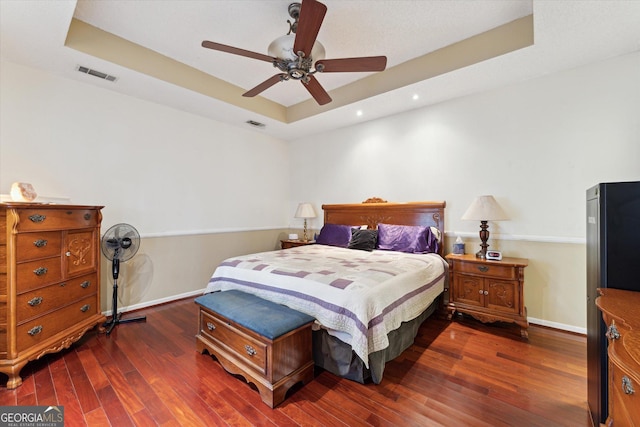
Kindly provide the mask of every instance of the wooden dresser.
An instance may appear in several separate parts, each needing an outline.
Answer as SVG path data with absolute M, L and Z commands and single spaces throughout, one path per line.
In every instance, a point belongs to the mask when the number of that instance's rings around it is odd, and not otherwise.
M 29 361 L 37 359 L 48 353 L 56 352 L 68 347 L 83 336 L 88 330 L 105 321 L 105 316 L 101 314 L 99 285 L 100 271 L 100 240 L 101 206 L 54 205 L 31 203 L 0 203 L 0 372 L 8 375 L 7 389 L 17 388 L 22 382 L 19 372 Z
M 600 295 L 596 300 L 596 304 L 601 311 L 607 329 L 606 336 L 609 342 L 608 349 L 608 416 L 606 422 L 606 426 L 640 426 L 640 292 L 608 288 L 598 289 Z
M 528 338 L 528 328 L 527 311 L 524 302 L 524 269 L 528 264 L 528 259 L 505 257 L 499 261 L 480 259 L 473 254 L 461 255 L 448 254 L 446 258 L 450 267 L 450 300 L 448 306 L 450 320 L 456 311 L 466 313 L 483 322 L 494 322 L 498 321 L 515 323 L 521 327 L 521 334 L 522 338 Z

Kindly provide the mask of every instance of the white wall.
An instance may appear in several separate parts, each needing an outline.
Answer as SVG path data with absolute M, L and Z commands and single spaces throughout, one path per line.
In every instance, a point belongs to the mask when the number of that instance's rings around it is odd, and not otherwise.
M 279 227 L 288 224 L 288 147 L 286 143 L 258 132 L 242 129 L 93 86 L 60 78 L 23 66 L 2 62 L 0 72 L 0 193 L 8 193 L 13 181 L 31 182 L 40 196 L 70 196 L 72 203 L 105 205 L 103 229 L 120 221 L 134 224 L 143 235 L 200 231 Z
M 305 165 L 295 168 L 291 181 L 291 200 L 312 200 L 318 207 L 322 203 L 355 202 L 374 195 L 394 201 L 427 200 L 447 200 L 447 229 L 453 231 L 476 231 L 478 224 L 461 221 L 461 216 L 476 195 L 493 194 L 512 217 L 510 221 L 499 224 L 501 233 L 531 236 L 549 236 L 563 238 L 585 238 L 585 189 L 600 181 L 640 180 L 640 52 L 604 62 L 477 95 L 462 98 L 406 113 L 319 135 L 302 138 L 291 144 L 291 165 Z M 322 224 L 320 217 L 313 225 Z
M 450 236 L 461 234 L 466 237 L 468 251 L 477 249 L 479 224 L 459 219 L 476 195 L 493 194 L 511 217 L 510 221 L 489 224 L 494 238 L 562 245 L 563 250 L 544 246 L 533 251 L 530 246 L 508 243 L 510 255 L 530 258 L 526 290 L 529 315 L 544 321 L 582 328 L 586 325 L 584 255 L 586 189 L 599 182 L 640 180 L 640 52 L 603 62 L 488 92 L 458 99 L 406 113 L 319 135 L 307 137 L 291 143 L 291 165 L 305 165 L 295 168 L 291 178 L 291 200 L 310 200 L 318 209 L 322 203 L 354 203 L 375 195 L 391 201 L 443 200 L 447 202 L 445 225 Z M 557 270 L 568 270 L 560 282 L 555 282 Z M 322 223 L 321 217 L 312 222 L 317 229 Z
M 289 203 L 289 163 L 288 144 L 254 131 L 245 130 L 89 85 L 56 77 L 31 68 L 5 62 L 0 62 L 0 193 L 7 194 L 13 181 L 31 182 L 40 196 L 69 197 L 74 204 L 104 205 L 102 232 L 116 223 L 125 222 L 134 225 L 143 236 L 141 247 L 135 258 L 122 266 L 124 280 L 120 281 L 120 308 L 139 307 L 200 292 L 221 260 L 237 254 L 275 249 L 290 220 Z M 102 259 L 102 309 L 111 310 L 111 283 L 110 264 Z

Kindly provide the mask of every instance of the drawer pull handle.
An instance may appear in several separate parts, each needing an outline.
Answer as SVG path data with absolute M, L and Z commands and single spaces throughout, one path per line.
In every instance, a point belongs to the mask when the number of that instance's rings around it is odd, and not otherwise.
M 90 308 L 91 307 L 90 304 L 87 304 L 83 305 L 80 309 L 80 311 L 85 312 L 87 312 Z
M 212 331 L 216 329 L 215 325 L 213 323 L 209 322 L 207 322 L 207 329 L 210 331 Z
M 253 356 L 257 354 L 257 352 L 253 347 L 249 345 L 245 345 L 244 347 L 246 351 L 249 356 Z
M 616 324 L 611 324 L 608 329 L 605 335 L 608 339 L 612 340 L 616 340 L 620 338 L 620 334 L 615 325 Z
M 34 327 L 27 332 L 30 336 L 34 336 L 42 332 L 43 327 L 40 325 L 38 325 Z
M 482 295 L 483 295 L 483 290 L 479 290 L 479 294 Z
M 485 266 L 478 266 L 478 270 L 481 272 L 486 273 L 488 270 L 489 272 L 489 267 Z
M 43 222 L 46 218 L 46 216 L 45 215 L 37 214 L 32 214 L 34 215 L 30 215 L 29 218 L 32 222 L 37 223 Z
M 41 248 L 46 246 L 48 242 L 46 239 L 39 239 L 33 242 L 33 243 L 35 247 Z
M 85 213 L 84 215 L 84 219 L 86 220 L 90 220 L 91 218 L 91 214 L 89 213 Z
M 91 283 L 90 281 L 85 281 L 80 284 L 80 286 L 84 289 L 85 289 L 89 287 Z
M 67 283 L 63 282 L 58 286 L 63 287 L 67 286 L 66 285 L 66 284 Z
M 486 289 L 483 293 L 485 296 L 489 294 L 489 293 Z
M 37 296 L 39 297 L 34 297 L 34 298 L 28 301 L 28 305 L 33 306 L 31 307 L 36 306 L 42 303 L 43 299 L 44 298 Z
M 625 375 L 622 379 L 622 390 L 623 390 L 625 394 L 630 395 L 634 394 L 635 391 L 632 384 L 631 380 Z
M 65 252 L 65 256 L 70 257 L 71 256 L 71 252 L 70 251 L 66 251 L 68 252 Z
M 45 275 L 48 271 L 48 269 L 44 267 L 39 267 L 33 271 L 35 275 L 40 276 L 41 276 Z

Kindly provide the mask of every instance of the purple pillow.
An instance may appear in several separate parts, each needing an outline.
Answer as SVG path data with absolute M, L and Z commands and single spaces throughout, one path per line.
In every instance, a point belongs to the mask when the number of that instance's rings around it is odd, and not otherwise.
M 385 250 L 390 250 L 411 253 L 438 253 L 438 243 L 429 226 L 408 226 L 400 225 L 378 224 L 378 249 Z
M 352 227 L 348 225 L 329 224 L 324 224 L 316 240 L 316 244 L 331 245 L 329 246 L 347 247 L 351 238 L 351 231 Z

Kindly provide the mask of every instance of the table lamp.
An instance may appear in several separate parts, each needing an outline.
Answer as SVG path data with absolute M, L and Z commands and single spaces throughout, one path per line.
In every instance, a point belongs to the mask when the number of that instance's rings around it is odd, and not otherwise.
M 313 218 L 317 217 L 315 211 L 311 203 L 300 203 L 297 208 L 295 215 L 296 218 L 304 218 L 304 222 L 303 237 L 302 241 L 306 242 L 308 241 L 307 232 L 307 219 Z
M 508 220 L 507 216 L 492 195 L 485 195 L 483 196 L 478 196 L 472 203 L 462 217 L 463 220 L 478 220 L 481 222 L 479 235 L 481 240 L 481 249 L 476 254 L 476 258 L 486 259 L 486 255 L 488 246 L 487 242 L 489 237 L 488 225 L 488 221 Z

